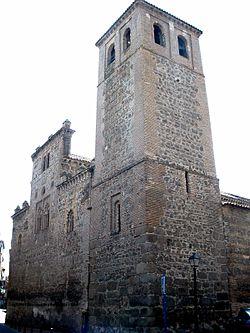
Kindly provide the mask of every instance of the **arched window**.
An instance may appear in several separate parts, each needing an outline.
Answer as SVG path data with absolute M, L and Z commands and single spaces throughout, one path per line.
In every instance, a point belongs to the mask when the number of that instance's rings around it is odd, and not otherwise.
M 111 44 L 108 50 L 108 63 L 107 61 L 108 65 L 109 65 L 115 61 L 115 49 L 114 44 Z
M 123 39 L 123 50 L 125 51 L 130 47 L 131 43 L 131 33 L 130 28 L 127 28 L 125 31 Z
M 111 197 L 111 235 L 114 235 L 120 233 L 121 229 L 121 195 L 119 192 Z
M 178 43 L 179 55 L 184 56 L 182 57 L 188 58 L 187 43 L 186 39 L 182 36 L 178 36 Z
M 162 30 L 159 25 L 155 24 L 153 25 L 154 33 L 154 39 L 155 43 L 161 45 L 161 46 L 165 46 L 165 37 L 162 31 Z
M 43 157 L 42 162 L 42 172 L 44 172 L 48 167 L 49 169 L 50 161 L 50 153 L 49 153 Z
M 43 229 L 47 229 L 49 226 L 50 213 L 49 210 L 49 204 L 47 203 L 44 208 L 43 224 Z
M 37 211 L 36 224 L 35 231 L 36 233 L 40 231 L 42 227 L 42 211 L 40 207 Z
M 71 209 L 68 213 L 67 220 L 67 233 L 72 232 L 74 228 L 74 215 L 72 210 Z

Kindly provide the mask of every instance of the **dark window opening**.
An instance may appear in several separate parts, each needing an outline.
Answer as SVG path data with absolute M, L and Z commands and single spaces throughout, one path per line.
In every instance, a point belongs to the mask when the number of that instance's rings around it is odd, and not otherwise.
M 49 210 L 49 205 L 46 205 L 44 210 L 43 223 L 42 227 L 43 229 L 47 229 L 49 226 L 50 213 Z
M 131 44 L 131 35 L 130 28 L 127 28 L 124 34 L 123 44 L 123 48 L 125 52 L 130 46 Z
M 44 172 L 48 167 L 49 169 L 50 161 L 50 153 L 49 153 L 43 157 L 42 164 L 42 172 Z
M 43 230 L 48 229 L 50 220 L 50 204 L 48 201 L 48 197 L 37 203 L 36 213 L 35 224 L 35 233 L 38 233 Z
M 69 233 L 73 231 L 74 227 L 74 215 L 72 210 L 70 210 L 67 217 L 67 233 Z
M 115 61 L 115 48 L 113 43 L 109 48 L 108 51 L 108 65 L 109 65 Z
M 120 203 L 118 200 L 115 204 L 114 209 L 114 216 L 115 224 L 114 228 L 116 233 L 119 233 L 121 229 L 121 222 L 120 207 Z
M 186 39 L 182 36 L 178 36 L 178 43 L 179 55 L 184 57 L 187 58 L 188 58 L 187 43 Z
M 117 194 L 111 198 L 111 234 L 116 234 L 120 233 L 121 229 L 121 207 L 120 198 L 120 194 Z
M 161 45 L 161 46 L 165 46 L 165 39 L 164 34 L 163 34 L 161 29 L 158 25 L 154 24 L 153 29 L 154 27 L 154 39 L 155 43 Z
M 187 171 L 185 171 L 185 177 L 186 191 L 188 194 L 190 192 L 189 181 L 189 176 Z
M 47 164 L 46 168 L 49 168 L 50 160 L 50 153 L 48 153 L 47 156 Z
M 46 167 L 46 156 L 44 156 L 43 159 L 42 171 L 45 171 Z

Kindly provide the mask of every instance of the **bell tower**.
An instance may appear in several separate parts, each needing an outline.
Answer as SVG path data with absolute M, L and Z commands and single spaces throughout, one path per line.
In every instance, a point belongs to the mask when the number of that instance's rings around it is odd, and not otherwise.
M 211 314 L 215 308 L 219 314 L 227 311 L 227 278 L 222 223 L 220 216 L 220 193 L 215 168 L 205 84 L 199 48 L 200 30 L 143 0 L 136 0 L 97 42 L 100 51 L 98 89 L 95 170 L 93 180 L 90 243 L 90 325 L 97 329 L 107 327 L 114 330 L 123 327 L 122 332 L 141 332 L 142 328 L 155 328 L 154 332 L 159 332 L 162 325 L 160 280 L 161 274 L 166 273 L 170 322 L 174 323 L 179 317 L 193 310 L 192 272 L 187 259 L 195 251 L 202 257 L 198 273 L 199 301 L 204 303 L 207 312 Z

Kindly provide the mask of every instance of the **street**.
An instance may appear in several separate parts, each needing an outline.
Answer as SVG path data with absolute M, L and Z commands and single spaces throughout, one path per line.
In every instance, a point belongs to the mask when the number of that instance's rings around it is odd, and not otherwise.
M 18 333 L 18 332 L 14 330 L 9 328 L 4 324 L 5 322 L 5 317 L 6 315 L 5 310 L 1 309 L 0 310 L 0 333 Z

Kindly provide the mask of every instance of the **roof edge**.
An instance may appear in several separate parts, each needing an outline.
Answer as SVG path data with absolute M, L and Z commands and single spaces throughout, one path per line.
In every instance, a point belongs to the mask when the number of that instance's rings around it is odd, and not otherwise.
M 72 134 L 76 132 L 74 130 L 70 128 L 71 123 L 67 120 L 65 120 L 61 128 L 56 132 L 48 137 L 48 139 L 41 145 L 43 146 L 38 146 L 35 150 L 35 152 L 31 155 L 32 161 L 37 156 L 39 152 L 43 150 L 48 144 L 49 143 L 56 137 L 62 133 L 66 131 L 71 133 Z
M 221 201 L 223 206 L 226 205 L 230 205 L 239 207 L 244 208 L 250 209 L 250 199 L 242 197 L 228 193 L 223 193 L 222 191 L 221 196 Z
M 11 217 L 13 220 L 18 216 L 27 211 L 30 207 L 29 204 L 28 206 L 20 208 L 18 211 L 16 208 L 15 212 Z
M 194 32 L 198 35 L 198 37 L 202 34 L 201 30 L 188 23 L 156 6 L 144 0 L 135 0 L 125 11 L 113 24 L 98 40 L 95 45 L 99 47 L 105 39 L 113 33 L 113 32 L 122 21 L 127 18 L 130 14 L 136 7 L 137 6 L 141 5 L 154 11 L 156 11 L 166 17 L 175 22 L 177 21 L 188 28 Z

